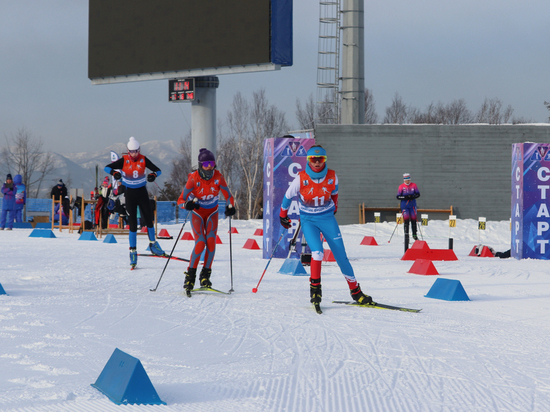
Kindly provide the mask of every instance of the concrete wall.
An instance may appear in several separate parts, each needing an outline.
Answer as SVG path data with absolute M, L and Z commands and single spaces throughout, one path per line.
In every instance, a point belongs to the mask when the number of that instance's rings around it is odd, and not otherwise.
M 358 205 L 364 203 L 366 207 L 399 207 L 396 197 L 397 190 L 402 181 L 402 173 L 411 172 L 412 181 L 418 185 L 421 195 L 417 202 L 419 208 L 434 209 L 447 209 L 452 205 L 458 219 L 485 217 L 489 220 L 505 220 L 510 218 L 511 200 L 511 143 L 530 142 L 550 143 L 550 124 L 538 125 L 363 125 L 318 125 L 315 131 L 316 144 L 320 144 L 327 150 L 329 167 L 335 170 L 339 179 L 339 207 L 337 217 L 340 224 L 359 223 Z M 429 219 L 447 219 L 448 215 L 430 213 Z M 395 221 L 395 212 L 386 215 L 382 220 Z M 367 221 L 372 221 L 372 214 L 367 216 Z

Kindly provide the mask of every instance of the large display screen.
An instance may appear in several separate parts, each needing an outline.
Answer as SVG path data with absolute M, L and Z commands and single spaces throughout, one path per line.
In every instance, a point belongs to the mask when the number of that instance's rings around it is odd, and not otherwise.
M 292 0 L 103 0 L 89 0 L 89 24 L 88 75 L 90 79 L 223 67 L 271 63 L 292 65 Z

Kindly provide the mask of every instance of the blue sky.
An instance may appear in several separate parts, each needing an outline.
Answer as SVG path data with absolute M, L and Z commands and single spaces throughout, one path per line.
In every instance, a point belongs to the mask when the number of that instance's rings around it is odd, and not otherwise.
M 550 14 L 549 1 L 491 0 L 477 1 L 415 0 L 365 2 L 365 84 L 373 93 L 377 112 L 381 117 L 397 91 L 405 103 L 422 109 L 431 102 L 449 102 L 463 97 L 471 111 L 477 110 L 485 98 L 498 98 L 514 107 L 514 116 L 547 123 L 550 113 L 542 103 L 550 98 L 548 71 L 550 64 L 550 26 L 547 21 Z M 44 141 L 46 149 L 62 153 L 100 149 L 114 142 L 124 142 L 132 135 L 142 142 L 153 140 L 179 140 L 189 132 L 192 108 L 186 103 L 169 103 L 167 97 L 167 80 L 93 86 L 87 76 L 88 0 L 0 0 L 0 132 L 3 146 L 5 136 L 10 136 L 23 127 Z M 294 0 L 294 66 L 273 72 L 220 76 L 220 86 L 217 93 L 217 114 L 219 120 L 224 120 L 234 95 L 240 90 L 246 98 L 254 91 L 265 88 L 268 101 L 286 112 L 289 125 L 299 127 L 294 115 L 296 98 L 304 102 L 316 89 L 319 4 L 317 0 Z

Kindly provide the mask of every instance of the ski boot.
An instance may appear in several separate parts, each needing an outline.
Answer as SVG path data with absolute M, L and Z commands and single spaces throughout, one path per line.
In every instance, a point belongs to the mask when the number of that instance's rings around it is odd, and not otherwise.
M 416 233 L 415 232 L 412 236 L 415 241 L 418 240 L 418 237 Z
M 196 268 L 188 268 L 187 272 L 185 272 L 185 278 L 183 287 L 188 297 L 191 297 L 191 291 L 193 290 L 196 278 Z
M 371 305 L 373 304 L 372 297 L 369 296 L 364 294 L 361 290 L 359 283 L 356 288 L 351 290 L 350 289 L 350 293 L 354 301 L 355 301 L 359 304 L 364 305 Z
M 322 300 L 322 290 L 321 286 L 320 279 L 310 279 L 310 301 L 314 306 L 317 313 L 321 314 L 322 312 L 320 308 L 320 304 Z
M 150 241 L 150 245 L 149 247 L 152 254 L 158 256 L 162 256 L 165 254 L 163 250 L 161 248 L 158 242 L 159 241 Z
M 204 268 L 201 271 L 199 279 L 200 279 L 200 283 L 201 287 L 210 288 L 212 287 L 212 283 L 210 281 L 210 276 L 212 271 L 213 270 L 202 267 Z
M 132 270 L 136 267 L 137 263 L 137 253 L 136 248 L 130 248 L 130 262 L 131 270 Z

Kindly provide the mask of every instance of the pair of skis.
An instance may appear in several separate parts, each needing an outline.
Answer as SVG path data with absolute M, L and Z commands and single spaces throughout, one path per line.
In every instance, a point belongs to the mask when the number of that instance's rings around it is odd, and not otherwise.
M 212 292 L 226 295 L 230 295 L 232 293 L 230 292 L 225 292 L 209 287 L 201 287 L 191 290 L 185 290 L 187 297 L 191 297 L 193 293 L 203 293 Z
M 375 302 L 371 304 L 360 304 L 356 302 L 352 301 L 333 301 L 332 303 L 349 305 L 350 306 L 355 306 L 368 308 L 375 309 L 394 310 L 398 311 L 416 313 L 420 312 L 423 309 L 414 309 L 402 307 L 383 304 Z M 319 303 L 314 303 L 313 305 L 315 309 L 318 314 L 323 314 Z

